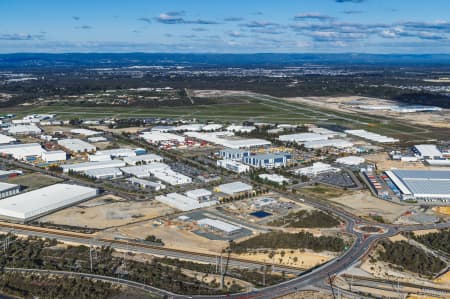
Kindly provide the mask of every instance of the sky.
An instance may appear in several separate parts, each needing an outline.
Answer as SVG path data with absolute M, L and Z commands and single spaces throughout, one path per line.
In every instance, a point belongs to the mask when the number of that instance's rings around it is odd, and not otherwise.
M 223 0 L 78 0 L 74 1 L 56 0 L 0 0 L 0 53 L 31 52 L 63 53 L 68 52 L 157 52 L 224 53 L 394 53 L 420 54 L 425 53 L 450 53 L 450 0 L 444 0 Z

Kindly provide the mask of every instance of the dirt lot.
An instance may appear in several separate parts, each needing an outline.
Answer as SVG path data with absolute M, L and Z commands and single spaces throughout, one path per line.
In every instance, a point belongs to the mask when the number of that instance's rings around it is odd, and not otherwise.
M 425 166 L 420 162 L 404 162 L 397 160 L 390 160 L 390 159 L 387 153 L 375 153 L 377 154 L 372 154 L 364 156 L 363 156 L 368 162 L 372 162 L 376 164 L 378 169 L 381 170 L 389 170 L 393 168 L 406 169 L 432 169 L 432 167 L 429 167 Z
M 44 217 L 39 221 L 57 224 L 102 229 L 114 226 L 119 226 L 128 224 L 132 222 L 150 219 L 175 212 L 174 210 L 164 205 L 157 202 L 151 202 L 147 201 L 141 202 L 127 201 L 117 196 L 106 195 L 57 212 Z
M 401 113 L 383 110 L 364 110 L 351 106 L 362 105 L 372 106 L 387 105 L 398 105 L 398 103 L 388 100 L 355 96 L 348 96 L 344 97 L 306 97 L 286 98 L 287 101 L 297 103 L 301 103 L 313 106 L 339 111 L 358 114 L 363 113 L 374 116 L 386 116 L 411 123 L 421 125 L 445 128 L 450 128 L 450 114 L 448 109 L 438 112 L 425 112 L 405 113 Z
M 286 249 L 284 250 L 277 250 L 273 258 L 269 258 L 269 253 L 248 253 L 237 255 L 237 257 L 267 263 L 269 266 L 272 262 L 276 264 L 292 266 L 307 269 L 323 263 L 329 260 L 335 256 L 325 253 L 316 253 L 307 251 L 303 252 L 299 250 Z M 282 252 L 284 251 L 284 257 Z
M 8 183 L 17 184 L 28 187 L 27 188 L 26 192 L 27 191 L 40 188 L 54 184 L 62 182 L 63 180 L 58 178 L 46 175 L 39 173 L 29 173 L 31 174 L 27 174 L 20 176 L 15 177 L 8 180 Z
M 383 217 L 383 219 L 389 222 L 393 222 L 400 216 L 404 213 L 410 209 L 406 206 L 404 206 L 392 203 L 385 200 L 379 199 L 371 195 L 369 191 L 365 190 L 353 192 L 351 194 L 347 194 L 337 197 L 332 197 L 328 199 L 340 205 L 349 211 L 359 216 L 367 217 L 371 215 L 379 215 Z
M 184 229 L 178 226 L 168 223 L 157 225 L 152 221 L 145 222 L 136 224 L 132 224 L 122 227 L 102 232 L 102 235 L 110 237 L 119 234 L 124 237 L 143 239 L 149 235 L 153 235 L 160 239 L 164 242 L 165 247 L 207 253 L 220 254 L 222 250 L 228 246 L 228 241 L 213 241 L 190 232 L 187 227 Z

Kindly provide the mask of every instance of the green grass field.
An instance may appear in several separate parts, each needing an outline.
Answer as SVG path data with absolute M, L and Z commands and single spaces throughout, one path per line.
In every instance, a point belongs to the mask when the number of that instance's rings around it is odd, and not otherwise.
M 119 118 L 136 117 L 196 118 L 200 120 L 211 120 L 219 122 L 240 122 L 245 120 L 263 122 L 294 123 L 327 123 L 340 125 L 348 128 L 361 129 L 366 129 L 370 131 L 395 137 L 408 141 L 418 141 L 442 137 L 444 133 L 437 130 L 416 126 L 390 119 L 361 114 L 357 115 L 318 108 L 298 103 L 292 103 L 266 95 L 256 95 L 254 96 L 240 96 L 241 103 L 236 103 L 236 98 L 225 97 L 221 98 L 221 104 L 181 106 L 177 107 L 161 107 L 157 108 L 104 106 L 100 107 L 53 106 L 38 106 L 18 107 L 6 109 L 2 113 L 14 113 L 20 116 L 32 113 L 55 113 L 59 119 L 71 119 L 75 118 L 92 119 L 99 119 L 113 117 Z

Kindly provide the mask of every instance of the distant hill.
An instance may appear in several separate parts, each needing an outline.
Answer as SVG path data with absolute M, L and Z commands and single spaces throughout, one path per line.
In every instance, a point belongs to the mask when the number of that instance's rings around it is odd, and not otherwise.
M 398 65 L 429 66 L 450 66 L 450 54 L 422 54 L 418 55 L 406 54 L 283 54 L 270 53 L 250 54 L 201 54 L 147 53 L 76 53 L 58 54 L 36 53 L 18 53 L 16 54 L 0 54 L 0 68 L 18 69 L 23 68 L 59 68 L 114 67 L 159 65 L 190 65 L 198 67 L 247 67 L 300 66 L 312 64 L 319 65 L 368 65 L 387 65 L 394 66 Z

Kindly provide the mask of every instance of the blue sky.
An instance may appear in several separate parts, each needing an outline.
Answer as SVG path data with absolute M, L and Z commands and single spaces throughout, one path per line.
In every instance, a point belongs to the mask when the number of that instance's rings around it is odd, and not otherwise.
M 450 0 L 273 0 L 129 0 L 125 1 L 111 0 L 0 0 L 0 53 L 25 52 L 179 52 L 226 53 L 285 52 L 299 53 L 312 52 L 336 53 L 345 52 L 378 53 L 448 53 L 450 49 Z

